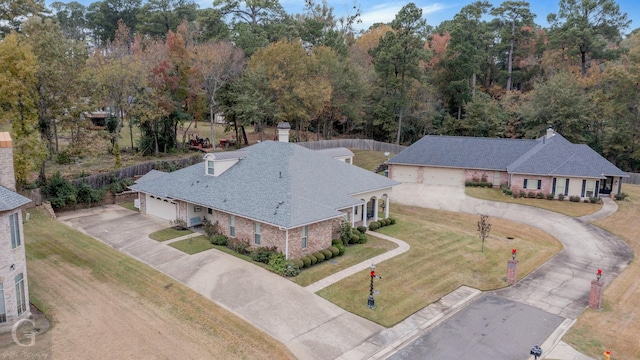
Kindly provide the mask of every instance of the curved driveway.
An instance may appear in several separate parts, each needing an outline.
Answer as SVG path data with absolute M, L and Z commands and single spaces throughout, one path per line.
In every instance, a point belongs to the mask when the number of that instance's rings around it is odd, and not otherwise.
M 569 319 L 575 319 L 587 307 L 591 280 L 594 280 L 597 269 L 602 269 L 604 274 L 602 280 L 608 283 L 624 270 L 633 257 L 633 251 L 625 242 L 610 233 L 588 223 L 589 221 L 608 216 L 617 210 L 617 205 L 611 199 L 606 199 L 602 210 L 595 214 L 576 219 L 542 209 L 514 204 L 494 202 L 467 197 L 464 193 L 464 189 L 444 186 L 427 186 L 419 184 L 403 184 L 393 189 L 393 201 L 397 203 L 435 209 L 474 214 L 481 214 L 502 218 L 536 227 L 556 237 L 565 248 L 547 262 L 513 286 L 492 292 L 495 295 L 526 304 Z

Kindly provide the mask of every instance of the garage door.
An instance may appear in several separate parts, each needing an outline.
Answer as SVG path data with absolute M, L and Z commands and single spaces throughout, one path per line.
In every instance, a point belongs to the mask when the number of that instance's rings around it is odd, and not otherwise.
M 392 179 L 400 182 L 407 183 L 416 183 L 418 178 L 418 167 L 414 166 L 392 165 L 391 173 Z
M 169 221 L 173 221 L 177 218 L 176 207 L 176 203 L 170 200 L 157 197 L 149 195 L 146 195 L 146 206 L 147 214 L 155 216 Z
M 434 185 L 459 186 L 464 186 L 464 169 L 434 168 L 429 168 L 425 167 L 423 174 L 423 184 Z

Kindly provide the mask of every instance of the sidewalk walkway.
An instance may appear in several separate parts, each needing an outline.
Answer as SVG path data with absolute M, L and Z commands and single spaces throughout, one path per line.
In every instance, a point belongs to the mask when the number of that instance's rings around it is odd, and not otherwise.
M 373 258 L 366 260 L 320 280 L 305 287 L 306 290 L 314 293 L 360 271 L 364 270 L 369 268 L 371 264 L 377 264 L 401 254 L 409 250 L 410 246 L 404 241 L 373 231 L 368 231 L 367 234 L 373 236 L 395 243 L 399 246 L 392 250 L 388 251 Z

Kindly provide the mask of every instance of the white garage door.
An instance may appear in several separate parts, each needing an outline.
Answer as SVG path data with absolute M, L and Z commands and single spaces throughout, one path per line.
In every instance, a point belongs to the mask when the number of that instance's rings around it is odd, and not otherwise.
M 423 184 L 434 185 L 458 186 L 462 187 L 464 184 L 464 169 L 435 168 L 431 168 L 425 167 L 423 174 Z
M 169 200 L 149 195 L 146 195 L 146 206 L 147 214 L 155 216 L 170 221 L 176 220 L 177 215 L 176 208 L 176 203 Z
M 392 165 L 392 169 L 391 173 L 392 179 L 400 182 L 407 183 L 416 183 L 418 178 L 418 167 L 414 166 Z

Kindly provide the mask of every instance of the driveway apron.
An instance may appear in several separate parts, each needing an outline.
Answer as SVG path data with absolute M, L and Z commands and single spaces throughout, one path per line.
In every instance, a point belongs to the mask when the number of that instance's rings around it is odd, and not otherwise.
M 149 238 L 147 234 L 170 226 L 167 222 L 153 217 L 143 215 L 115 205 L 64 213 L 57 218 L 62 222 L 73 227 L 154 268 L 185 284 L 194 290 L 256 326 L 287 346 L 296 357 L 303 359 L 323 359 L 336 358 L 359 345 L 372 335 L 381 331 L 383 327 L 346 311 L 297 285 L 260 267 L 216 250 L 209 250 L 193 255 L 188 255 L 178 250 Z

